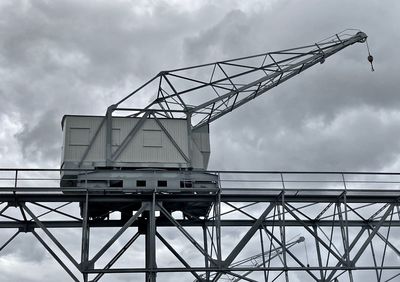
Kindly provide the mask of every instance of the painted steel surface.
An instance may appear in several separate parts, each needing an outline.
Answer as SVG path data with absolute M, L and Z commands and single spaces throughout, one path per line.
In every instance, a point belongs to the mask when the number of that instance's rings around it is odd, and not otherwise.
M 151 167 L 174 168 L 186 168 L 191 167 L 199 169 L 207 169 L 210 149 L 208 126 L 196 131 L 191 136 L 188 134 L 187 121 L 183 119 L 146 119 L 142 125 L 126 144 L 122 144 L 129 134 L 139 122 L 141 118 L 123 117 L 112 117 L 112 154 L 116 153 L 119 147 L 124 146 L 120 149 L 121 153 L 112 160 L 112 167 Z M 103 167 L 107 166 L 106 153 L 106 124 L 102 122 L 105 117 L 95 116 L 64 116 L 63 123 L 64 141 L 62 157 L 62 168 L 76 168 L 81 167 L 86 168 Z M 193 142 L 192 151 L 189 154 L 189 142 Z

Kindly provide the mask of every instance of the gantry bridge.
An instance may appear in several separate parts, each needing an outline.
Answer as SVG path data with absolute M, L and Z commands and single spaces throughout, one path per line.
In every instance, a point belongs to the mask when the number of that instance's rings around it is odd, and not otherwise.
M 56 169 L 1 169 L 0 174 L 0 225 L 1 231 L 0 256 L 13 248 L 19 248 L 14 243 L 17 238 L 26 233 L 23 239 L 39 242 L 67 274 L 71 281 L 106 281 L 116 274 L 130 274 L 133 281 L 141 280 L 154 281 L 230 281 L 362 281 L 396 281 L 400 275 L 400 222 L 399 218 L 400 174 L 391 173 L 243 171 L 208 171 L 218 177 L 218 188 L 177 188 L 147 187 L 143 189 L 132 189 L 113 187 L 93 188 L 59 187 L 61 171 Z M 92 205 L 116 203 L 138 207 L 129 218 L 122 216 L 120 211 L 111 212 L 101 219 L 88 217 L 88 208 Z M 187 203 L 209 203 L 210 208 L 206 216 L 192 217 L 165 207 Z M 78 170 L 81 175 L 90 174 L 90 170 Z

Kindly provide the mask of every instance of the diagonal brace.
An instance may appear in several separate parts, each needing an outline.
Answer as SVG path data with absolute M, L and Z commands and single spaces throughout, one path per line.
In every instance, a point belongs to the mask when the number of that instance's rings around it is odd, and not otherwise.
M 208 258 L 209 261 L 215 264 L 214 260 L 213 260 L 207 252 L 207 251 L 203 249 L 189 233 L 175 220 L 172 216 L 162 205 L 158 204 L 157 205 L 160 209 L 160 210 L 168 219 L 172 224 L 176 226 L 187 239 L 201 252 L 204 256 Z
M 104 268 L 106 271 L 106 269 L 110 269 L 116 262 L 128 249 L 136 240 L 136 239 L 141 235 L 137 232 L 124 246 L 107 264 Z M 100 273 L 90 282 L 96 282 L 100 280 L 101 278 L 105 273 L 103 272 L 104 273 Z
M 140 119 L 132 129 L 121 143 L 117 149 L 111 157 L 111 161 L 115 161 L 119 156 L 125 149 L 129 143 L 139 130 L 144 124 L 145 120 L 146 121 L 150 114 L 150 112 L 146 112 Z
M 237 245 L 227 257 L 224 263 L 225 266 L 229 266 L 246 245 L 249 241 L 254 235 L 260 227 L 265 219 L 265 218 L 272 210 L 275 206 L 275 203 L 271 203 L 265 210 L 257 220 L 248 231 Z
M 394 207 L 394 204 L 391 204 L 384 214 L 380 220 L 377 225 L 374 226 L 374 228 L 368 237 L 360 248 L 356 255 L 354 256 L 353 261 L 354 266 L 355 264 L 368 246 L 373 238 L 378 232 L 378 231 L 382 225 L 386 220 L 386 219 L 388 216 L 392 211 Z
M 0 253 L 15 237 L 21 232 L 19 231 L 18 231 L 10 237 L 1 247 L 0 245 Z
M 32 218 L 35 222 L 44 232 L 53 242 L 63 253 L 71 262 L 77 269 L 80 269 L 80 267 L 78 263 L 72 256 L 63 246 L 54 236 L 46 227 L 25 204 L 26 203 L 23 203 L 21 204 L 23 208 Z
M 190 160 L 182 150 L 178 144 L 177 143 L 172 136 L 164 126 L 159 120 L 159 118 L 158 120 L 154 114 L 154 119 L 157 123 L 159 126 L 163 131 L 174 146 L 178 151 L 183 158 L 184 158 L 187 163 L 190 163 Z
M 311 228 L 305 223 L 292 211 L 287 207 L 285 205 L 284 207 L 292 217 L 293 217 L 317 240 L 318 240 L 319 243 L 324 246 L 326 250 L 330 252 L 333 256 L 335 256 L 337 260 L 341 262 L 342 264 L 346 265 L 346 261 L 339 255 L 330 248 Z
M 79 280 L 64 263 L 43 239 L 34 231 L 33 230 L 33 234 L 37 239 L 45 248 L 53 257 L 62 267 L 70 276 L 75 282 L 79 282 Z
M 111 246 L 132 224 L 143 212 L 147 207 L 148 205 L 147 203 L 143 203 L 141 208 L 128 220 L 120 230 L 116 233 L 90 261 L 90 264 L 94 265 L 95 262 L 108 250 Z
M 166 239 L 161 236 L 162 235 L 157 232 L 156 231 L 156 235 L 160 240 L 175 256 L 186 268 L 190 270 L 191 268 L 191 267 L 179 254 L 167 241 Z M 190 272 L 196 277 L 198 281 L 202 281 L 202 279 L 195 271 L 191 270 Z

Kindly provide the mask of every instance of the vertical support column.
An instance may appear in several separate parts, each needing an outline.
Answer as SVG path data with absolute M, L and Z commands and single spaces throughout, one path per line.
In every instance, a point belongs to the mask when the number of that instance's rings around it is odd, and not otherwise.
M 216 239 L 217 251 L 217 255 L 218 265 L 221 266 L 222 266 L 222 256 L 221 237 L 221 197 L 220 190 L 218 190 L 217 197 L 217 201 L 215 205 L 215 217 L 216 225 L 215 223 L 216 229 Z
M 285 189 L 286 189 L 284 180 L 283 175 L 281 172 L 280 176 L 283 190 L 281 194 L 281 195 L 282 218 L 278 209 L 278 216 L 280 220 L 280 228 L 282 247 L 284 269 L 285 281 L 288 282 L 289 280 L 288 272 L 287 267 L 287 260 L 286 239 L 286 229 L 285 212 L 286 214 L 285 207 Z
M 208 251 L 208 239 L 207 228 L 206 224 L 203 224 L 202 228 L 203 230 L 203 241 L 204 249 L 206 253 L 210 253 Z M 209 269 L 209 259 L 205 254 L 204 259 L 204 265 L 206 269 Z M 205 273 L 205 281 L 210 281 L 210 271 L 206 270 Z
M 186 113 L 187 117 L 187 123 L 188 141 L 188 155 L 189 161 L 187 164 L 188 167 L 191 168 L 193 167 L 192 160 L 193 162 L 193 139 L 192 132 L 191 117 L 191 113 L 188 112 Z
M 81 253 L 81 258 L 80 269 L 83 274 L 83 276 L 84 282 L 88 282 L 88 273 L 84 272 L 89 268 L 89 245 L 90 231 L 88 223 L 88 198 L 89 196 L 87 191 L 86 194 L 85 201 L 86 202 L 82 203 L 82 213 L 83 219 L 82 232 Z
M 146 236 L 145 240 L 146 250 L 146 277 L 145 282 L 156 282 L 156 273 L 155 269 L 157 268 L 156 263 L 156 240 L 155 242 L 156 234 L 155 211 L 155 192 L 153 192 L 153 197 L 151 205 L 149 205 L 148 217 L 146 221 Z
M 262 232 L 265 227 L 266 226 L 262 225 L 259 230 L 260 236 L 260 240 L 262 255 L 262 264 L 264 277 L 264 281 L 267 282 L 268 280 L 266 270 L 266 266 L 265 251 L 263 237 L 263 232 Z M 271 255 L 271 254 L 272 253 L 268 254 Z
M 14 188 L 15 188 L 13 192 L 14 198 L 14 205 L 17 206 L 17 203 L 16 190 L 18 186 L 18 169 L 16 169 L 15 172 L 14 184 Z
M 346 247 L 345 245 L 346 251 L 346 258 L 348 266 L 350 266 L 352 263 L 350 257 L 349 233 L 348 220 L 348 216 L 347 197 L 347 187 L 345 177 L 343 173 L 342 174 L 342 178 L 344 186 L 345 189 L 343 198 L 344 202 L 343 201 L 344 206 L 345 218 L 345 223 Z M 348 272 L 349 274 L 349 278 L 351 282 L 354 282 L 352 270 L 350 268 Z
M 323 267 L 322 261 L 321 250 L 319 241 L 315 238 L 315 243 L 317 255 L 319 271 L 320 273 L 320 281 L 323 282 L 325 281 L 325 276 L 322 269 Z M 315 223 L 312 227 L 313 227 L 314 232 L 318 237 L 318 227 Z
M 116 108 L 116 106 L 114 105 L 109 106 L 106 113 L 106 149 L 106 166 L 111 166 L 112 152 L 112 113 Z

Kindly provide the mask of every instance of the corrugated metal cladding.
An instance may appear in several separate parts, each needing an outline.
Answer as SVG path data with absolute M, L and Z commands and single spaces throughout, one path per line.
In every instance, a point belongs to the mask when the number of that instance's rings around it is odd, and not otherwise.
M 189 138 L 187 126 L 187 121 L 182 119 L 158 119 L 164 128 L 160 127 L 155 119 L 147 119 L 129 142 L 120 155 L 113 160 L 113 165 L 117 167 L 170 167 L 174 168 L 181 167 L 188 167 L 189 165 L 185 158 L 192 156 L 191 161 L 194 168 L 207 168 L 210 149 L 209 146 L 209 132 L 207 126 L 193 133 L 192 146 L 193 150 L 192 154 L 189 154 Z M 96 116 L 65 116 L 63 122 L 64 137 L 63 156 L 63 163 L 64 167 L 74 168 L 78 165 L 88 147 L 90 147 L 87 155 L 83 161 L 82 167 L 100 167 L 106 165 L 106 122 L 102 124 L 104 117 Z M 140 120 L 140 118 L 112 117 L 112 143 L 113 155 L 124 140 Z M 102 126 L 97 137 L 93 139 L 96 132 L 101 124 Z M 173 140 L 168 137 L 171 136 Z

